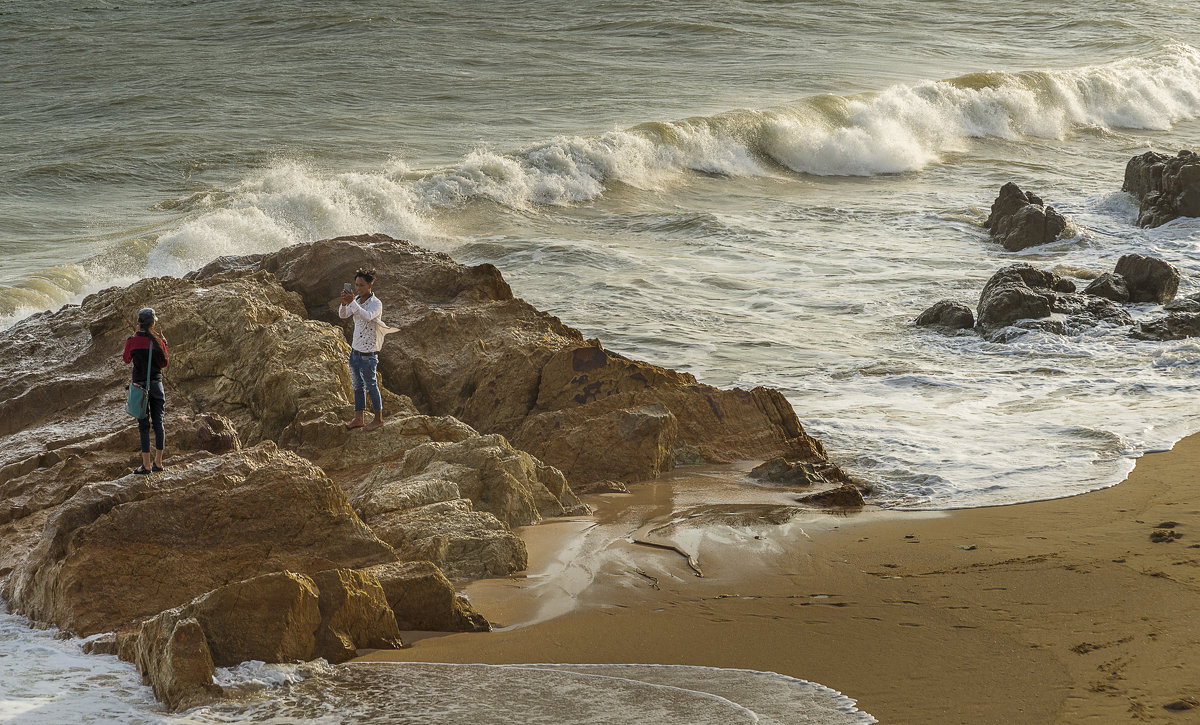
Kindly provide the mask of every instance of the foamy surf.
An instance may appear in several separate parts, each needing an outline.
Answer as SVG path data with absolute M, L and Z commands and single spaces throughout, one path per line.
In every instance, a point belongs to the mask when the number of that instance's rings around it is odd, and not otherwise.
M 448 725 L 508 725 L 512 723 L 607 723 L 615 717 L 631 725 L 764 723 L 830 725 L 873 723 L 877 720 L 855 708 L 855 700 L 818 684 L 769 672 L 685 666 L 627 665 L 446 665 L 422 663 L 363 663 L 331 666 L 319 661 L 295 665 L 267 665 L 256 661 L 218 670 L 214 680 L 228 690 L 231 699 L 179 713 L 165 713 L 132 666 L 110 655 L 84 655 L 78 639 L 56 639 L 53 631 L 29 629 L 20 617 L 0 611 L 0 720 L 15 725 L 51 725 L 119 722 L 134 725 L 198 725 L 249 721 L 279 725 L 287 723 L 444 723 Z

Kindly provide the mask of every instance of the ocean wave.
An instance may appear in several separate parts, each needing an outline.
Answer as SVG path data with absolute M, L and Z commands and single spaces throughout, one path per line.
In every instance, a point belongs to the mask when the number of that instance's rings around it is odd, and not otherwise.
M 175 229 L 161 236 L 148 256 L 145 275 L 181 275 L 219 256 L 271 252 L 292 244 L 347 234 L 382 232 L 399 238 L 422 239 L 432 234 L 430 224 L 415 207 L 410 190 L 390 174 L 341 173 L 329 177 L 296 162 L 282 162 L 257 171 L 229 193 L 190 199 L 185 203 L 205 207 Z
M 1109 64 L 1065 70 L 973 73 L 950 79 L 894 86 L 877 93 L 852 96 L 823 95 L 806 98 L 794 104 L 763 110 L 736 110 L 710 116 L 647 123 L 593 137 L 562 136 L 512 152 L 478 149 L 450 168 L 427 173 L 414 181 L 410 189 L 416 203 L 432 212 L 482 198 L 520 211 L 544 205 L 571 205 L 596 199 L 615 183 L 646 190 L 666 188 L 686 172 L 733 176 L 767 176 L 790 172 L 829 176 L 868 176 L 920 170 L 965 147 L 971 138 L 1055 139 L 1095 129 L 1168 130 L 1174 123 L 1200 115 L 1200 50 L 1175 43 L 1153 58 L 1126 58 Z

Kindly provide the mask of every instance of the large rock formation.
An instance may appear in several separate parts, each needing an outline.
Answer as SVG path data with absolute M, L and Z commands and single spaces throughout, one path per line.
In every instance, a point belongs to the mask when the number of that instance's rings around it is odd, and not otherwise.
M 526 567 L 525 546 L 511 528 L 585 510 L 567 481 L 651 477 L 681 462 L 781 456 L 835 484 L 846 480 L 777 390 L 717 390 L 689 376 L 618 356 L 513 296 L 495 267 L 467 267 L 399 241 L 376 236 L 299 245 L 272 255 L 218 261 L 186 279 L 160 278 L 102 291 L 73 306 L 27 318 L 0 334 L 0 572 L 5 600 L 17 611 L 77 635 L 119 630 L 94 651 L 118 651 L 138 666 L 169 707 L 185 707 L 213 695 L 212 668 L 245 659 L 346 658 L 358 647 L 396 644 L 397 617 L 408 627 L 482 630 L 488 623 L 455 595 L 448 578 L 505 575 Z M 389 424 L 376 432 L 349 431 L 340 424 L 351 412 L 345 323 L 336 316 L 337 293 L 358 266 L 376 266 L 387 320 L 402 327 L 383 348 L 380 381 Z M 166 372 L 168 469 L 151 477 L 130 474 L 138 459 L 136 425 L 122 410 L 129 370 L 119 356 L 138 308 L 155 307 L 170 339 L 171 364 Z
M 1132 194 L 1139 199 L 1140 205 L 1137 224 L 1143 227 L 1157 227 L 1179 217 L 1200 217 L 1200 156 L 1189 150 L 1182 150 L 1174 157 L 1149 151 L 1133 158 L 1127 164 L 1124 180 L 1123 190 Z
M 992 341 L 1007 341 L 1011 336 L 1002 329 L 1011 325 L 1020 330 L 1039 329 L 1060 334 L 1065 334 L 1102 323 L 1125 326 L 1134 324 L 1132 318 L 1119 304 L 1100 296 L 1077 293 L 1074 283 L 1049 271 L 1043 271 L 1023 263 L 1004 267 L 991 277 L 982 290 L 978 307 L 978 329 Z
M 1002 186 L 984 226 L 1008 251 L 1016 251 L 1052 242 L 1064 234 L 1068 228 L 1067 220 L 1052 207 L 1047 205 L 1036 195 L 1022 190 L 1015 183 L 1009 182 Z
M 150 477 L 129 474 L 113 481 L 90 483 L 56 509 L 47 521 L 40 542 L 13 573 L 3 592 L 7 601 L 34 619 L 82 636 L 112 630 L 177 605 L 231 581 L 282 570 L 310 573 L 338 567 L 355 568 L 397 560 L 394 551 L 374 535 L 351 510 L 344 492 L 314 466 L 267 441 L 254 448 L 203 459 L 189 467 Z
M 348 324 L 336 316 L 338 292 L 358 267 L 373 267 L 377 273 L 375 292 L 384 303 L 386 321 L 401 330 L 387 338 L 379 365 L 390 388 L 405 395 L 425 414 L 454 416 L 480 431 L 505 435 L 513 445 L 560 469 L 571 482 L 605 479 L 641 480 L 671 469 L 678 461 L 717 462 L 784 454 L 797 459 L 824 460 L 824 447 L 804 432 L 792 408 L 779 392 L 765 388 L 722 390 L 698 383 L 692 376 L 638 362 L 612 352 L 514 296 L 493 266 L 464 267 L 446 257 L 382 235 L 341 238 L 291 247 L 272 254 L 220 259 L 190 276 L 200 282 L 239 270 L 270 271 L 284 287 L 301 295 L 310 317 L 334 324 Z

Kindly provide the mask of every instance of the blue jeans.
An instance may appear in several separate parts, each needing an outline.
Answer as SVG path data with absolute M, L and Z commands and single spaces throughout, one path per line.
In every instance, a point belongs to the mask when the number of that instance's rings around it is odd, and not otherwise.
M 377 355 L 364 355 L 353 349 L 349 358 L 349 365 L 354 393 L 354 408 L 356 412 L 365 410 L 366 394 L 370 396 L 374 411 L 378 414 L 382 409 L 382 402 L 376 379 L 376 371 L 378 360 Z
M 138 420 L 138 425 L 140 440 L 140 450 L 144 453 L 150 452 L 150 429 L 152 423 L 155 437 L 155 449 L 162 451 L 165 446 L 165 432 L 163 422 L 163 416 L 165 404 L 165 398 L 163 386 L 161 381 L 155 380 L 150 382 L 149 413 L 145 418 Z

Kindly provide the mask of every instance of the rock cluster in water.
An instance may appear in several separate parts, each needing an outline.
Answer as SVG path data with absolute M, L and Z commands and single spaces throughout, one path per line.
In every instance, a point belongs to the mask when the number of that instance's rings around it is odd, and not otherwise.
M 1181 275 L 1175 266 L 1162 259 L 1136 254 L 1122 255 L 1112 272 L 1101 273 L 1080 292 L 1072 281 L 1053 272 L 1022 263 L 1003 267 L 986 282 L 974 310 L 959 300 L 940 300 L 920 314 L 913 323 L 946 331 L 974 330 L 992 341 L 1007 342 L 1033 329 L 1067 335 L 1100 324 L 1131 327 L 1131 337 L 1147 340 L 1167 340 L 1200 335 L 1200 296 L 1175 301 Z M 1150 152 L 1134 158 L 1127 165 L 1124 189 L 1138 196 L 1142 202 L 1138 224 L 1156 226 L 1182 215 L 1200 216 L 1200 156 L 1182 150 L 1176 158 Z M 1009 182 L 1002 187 L 984 227 L 1011 252 L 1059 239 L 1068 225 L 1064 218 L 1034 195 Z M 1147 302 L 1164 306 L 1165 316 L 1136 324 L 1122 305 Z
M 112 632 L 89 646 L 133 661 L 159 698 L 176 710 L 217 695 L 212 669 L 252 658 L 272 662 L 322 657 L 342 662 L 363 647 L 399 646 L 401 630 L 486 630 L 490 625 L 457 595 L 450 580 L 507 575 L 526 567 L 526 548 L 512 528 L 587 510 L 567 482 L 612 489 L 668 471 L 678 464 L 780 457 L 833 488 L 848 482 L 777 390 L 713 389 L 688 375 L 620 356 L 514 296 L 496 268 L 470 267 L 381 234 L 297 245 L 272 254 L 220 259 L 184 278 L 156 278 L 102 291 L 73 306 L 27 318 L 0 335 L 0 593 L 14 610 L 78 636 Z M 171 364 L 166 373 L 169 468 L 153 476 L 132 475 L 139 436 L 123 405 L 129 372 L 118 356 L 139 307 L 154 306 L 170 337 Z M 387 321 L 401 330 L 387 338 L 380 360 L 381 388 L 390 423 L 375 432 L 349 431 L 340 424 L 351 415 L 346 322 L 337 317 L 338 293 L 359 267 L 374 267 Z
M 1139 199 L 1140 205 L 1137 224 L 1143 227 L 1156 227 L 1180 217 L 1200 217 L 1200 156 L 1189 150 L 1181 150 L 1176 156 L 1172 157 L 1154 152 L 1147 152 L 1131 159 L 1126 168 L 1123 189 Z

